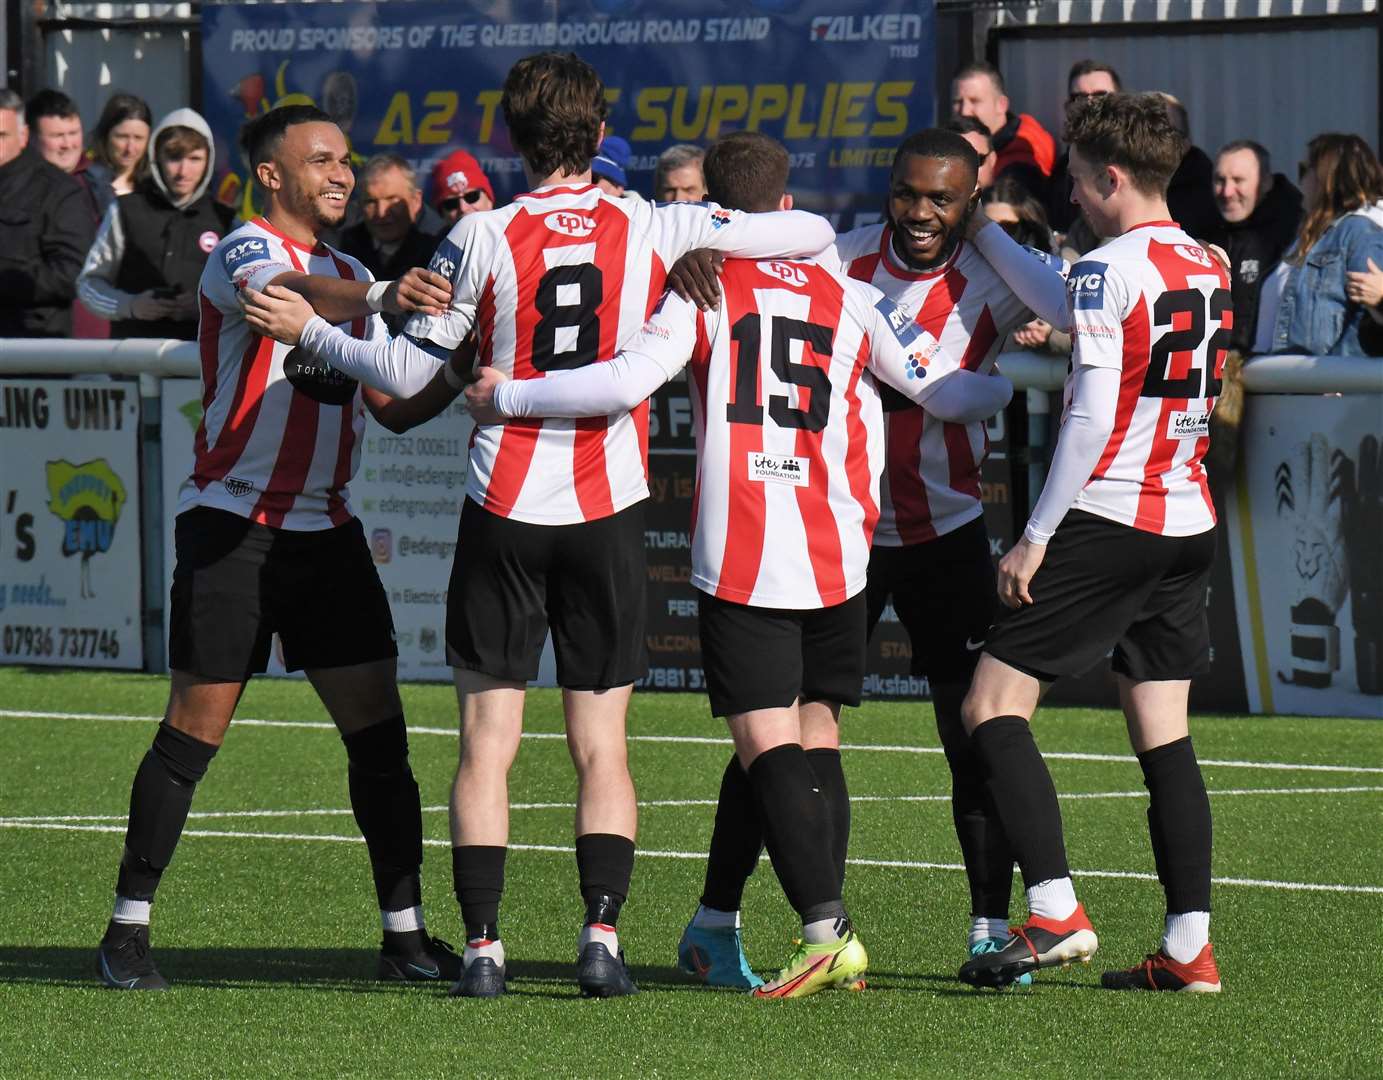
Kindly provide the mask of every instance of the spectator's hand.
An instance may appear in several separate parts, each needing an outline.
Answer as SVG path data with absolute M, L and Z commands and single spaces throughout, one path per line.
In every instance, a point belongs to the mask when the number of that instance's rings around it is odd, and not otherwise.
M 1346 296 L 1348 300 L 1366 307 L 1376 307 L 1383 303 L 1383 271 L 1369 258 L 1367 271 L 1347 272 L 1346 277 Z
M 452 297 L 452 286 L 448 279 L 432 271 L 416 266 L 393 282 L 385 293 L 383 301 L 383 310 L 395 314 L 405 314 L 418 313 L 426 315 L 439 316 L 445 314 L 450 305 Z
M 975 206 L 966 223 L 964 238 L 968 241 L 973 241 L 981 229 L 992 222 L 987 215 L 982 204 Z
M 196 320 L 199 316 L 199 303 L 197 293 L 182 292 L 176 297 L 167 302 L 172 310 L 172 317 L 182 321 Z
M 675 263 L 668 274 L 666 284 L 679 297 L 694 304 L 702 311 L 718 309 L 720 300 L 720 287 L 717 275 L 725 259 L 720 253 L 707 249 L 698 249 L 687 252 Z
M 151 289 L 136 295 L 131 304 L 131 315 L 133 319 L 141 321 L 152 321 L 178 317 L 178 300 L 160 298 L 155 295 L 155 290 Z
M 1007 607 L 1016 609 L 1033 601 L 1028 589 L 1029 583 L 1045 557 L 1046 545 L 1031 544 L 1026 537 L 1021 537 L 1011 550 L 1000 561 L 997 569 L 998 593 L 1001 602 Z
M 493 408 L 493 397 L 496 387 L 509 380 L 507 375 L 495 368 L 486 366 L 475 369 L 474 379 L 465 391 L 465 395 L 469 412 L 477 424 L 495 424 L 504 423 L 506 418 Z
M 1052 335 L 1052 326 L 1040 319 L 1035 319 L 1013 332 L 1014 343 L 1022 348 L 1035 349 L 1044 347 Z
M 298 345 L 304 326 L 316 314 L 311 305 L 298 293 L 279 285 L 269 285 L 263 293 L 247 287 L 240 292 L 240 301 L 247 323 L 256 333 L 293 346 Z

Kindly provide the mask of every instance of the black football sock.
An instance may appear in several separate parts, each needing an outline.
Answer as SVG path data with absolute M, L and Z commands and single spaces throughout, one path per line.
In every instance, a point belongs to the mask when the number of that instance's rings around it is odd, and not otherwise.
M 503 846 L 463 845 L 452 848 L 453 883 L 461 910 L 467 941 L 486 940 L 499 940 L 498 909 L 504 886 L 504 868 L 507 848 Z
M 591 833 L 576 838 L 575 842 L 581 895 L 586 905 L 585 924 L 616 927 L 620 910 L 628 895 L 635 854 L 634 840 L 615 834 Z
M 764 827 L 766 844 L 774 868 L 788 900 L 804 923 L 846 918 L 832 850 L 830 812 L 801 744 L 785 744 L 761 753 L 749 766 L 748 776 Z
M 833 862 L 843 891 L 851 821 L 851 805 L 840 750 L 831 748 L 814 748 L 805 752 L 820 792 L 826 802 L 830 814 Z
M 966 688 L 934 686 L 934 704 L 938 732 L 951 774 L 951 811 L 970 889 L 972 917 L 1008 920 L 1012 888 L 1014 857 L 996 809 L 985 784 L 985 770 L 963 727 L 959 708 Z
M 419 791 L 409 765 L 406 726 L 402 714 L 341 737 L 349 758 L 349 790 L 353 812 L 369 853 L 379 905 L 382 912 L 396 912 L 421 906 L 420 870 L 422 859 L 422 825 Z
M 170 862 L 186 821 L 197 783 L 203 778 L 218 748 L 172 727 L 165 720 L 159 727 L 150 749 L 141 762 L 131 787 L 130 808 L 124 851 L 119 871 L 116 892 L 119 897 L 146 903 L 152 901 L 163 872 Z
M 1030 887 L 1047 880 L 1069 878 L 1060 811 L 1055 788 L 1046 765 L 1038 750 L 1029 725 L 1022 717 L 1010 715 L 990 719 L 971 734 L 971 742 L 986 770 L 986 785 L 1022 872 L 1025 886 Z
M 763 846 L 763 833 L 756 803 L 751 790 L 748 776 L 733 753 L 722 777 L 706 869 L 704 889 L 700 901 L 706 908 L 727 912 L 740 910 L 744 886 L 754 870 Z
M 1168 914 L 1210 910 L 1212 829 L 1210 805 L 1191 740 L 1189 736 L 1137 754 L 1150 796 L 1147 817 L 1158 877 L 1164 888 Z

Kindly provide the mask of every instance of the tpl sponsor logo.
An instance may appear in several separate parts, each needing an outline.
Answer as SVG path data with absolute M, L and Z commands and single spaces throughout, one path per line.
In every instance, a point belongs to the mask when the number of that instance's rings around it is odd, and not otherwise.
M 756 265 L 760 271 L 770 276 L 777 278 L 787 285 L 798 288 L 805 288 L 808 283 L 808 278 L 802 267 L 787 262 L 777 261 L 760 262 Z
M 594 218 L 580 211 L 564 210 L 547 214 L 543 219 L 544 223 L 550 230 L 560 234 L 575 237 L 589 236 L 596 229 L 596 222 Z
M 1214 264 L 1207 252 L 1203 248 L 1186 245 L 1176 245 L 1174 249 L 1177 255 L 1186 260 L 1207 268 L 1212 268 Z

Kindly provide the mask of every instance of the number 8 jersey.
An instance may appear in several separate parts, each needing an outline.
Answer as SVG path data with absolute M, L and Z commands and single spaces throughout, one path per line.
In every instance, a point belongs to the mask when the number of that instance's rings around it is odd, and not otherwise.
M 453 301 L 445 316 L 413 316 L 404 332 L 441 359 L 475 326 L 479 365 L 492 366 L 517 380 L 540 378 L 551 371 L 579 368 L 611 356 L 639 330 L 662 289 L 668 265 L 693 248 L 715 248 L 728 254 L 756 257 L 815 254 L 834 241 L 834 233 L 824 218 L 801 212 L 748 215 L 701 203 L 655 206 L 640 199 L 614 199 L 588 184 L 550 186 L 520 197 L 503 209 L 464 216 L 438 247 L 429 268 L 453 281 Z M 475 428 L 466 483 L 468 496 L 494 514 L 542 525 L 573 524 L 607 517 L 647 497 L 647 403 L 628 413 L 585 419 L 532 419 Z
M 1075 364 L 1118 369 L 1122 372 L 1113 430 L 1090 478 L 1072 506 L 1142 530 L 1168 536 L 1190 536 L 1214 527 L 1216 518 L 1202 460 L 1209 441 L 1209 418 L 1216 400 L 1233 322 L 1228 279 L 1219 264 L 1192 238 L 1171 221 L 1140 225 L 1091 252 L 1072 268 L 1067 281 Z M 1070 381 L 1068 377 L 1065 409 L 1070 407 Z

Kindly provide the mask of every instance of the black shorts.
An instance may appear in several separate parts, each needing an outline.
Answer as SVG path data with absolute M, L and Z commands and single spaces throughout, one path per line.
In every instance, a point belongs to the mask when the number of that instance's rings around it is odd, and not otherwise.
M 647 567 L 644 546 L 644 510 L 642 502 L 596 521 L 565 525 L 541 525 L 516 521 L 491 513 L 468 497 L 462 511 L 447 607 L 448 657 L 454 667 L 475 670 L 498 679 L 526 682 L 536 679 L 547 632 L 552 631 L 559 686 L 575 690 L 599 690 L 630 684 L 647 674 L 648 660 L 645 637 Z
M 898 547 L 873 546 L 868 569 L 868 628 L 871 635 L 890 597 L 896 614 L 908 634 L 912 647 L 911 675 L 927 677 L 932 684 L 969 684 L 988 630 L 997 615 L 996 579 L 983 517 L 927 542 Z
M 176 562 L 171 590 L 169 668 L 232 683 L 266 670 L 273 633 L 279 634 L 286 670 L 341 667 L 397 657 L 391 610 L 358 519 L 322 531 L 274 529 L 220 509 L 199 508 L 180 513 L 175 522 Z
M 702 659 L 713 715 L 720 718 L 760 709 L 789 707 L 796 701 L 824 701 L 857 707 L 860 703 L 866 653 L 865 596 L 863 592 L 829 608 L 800 610 L 753 607 L 700 594 L 698 608 Z
M 1136 681 L 1184 680 L 1205 672 L 1209 666 L 1209 631 L 1206 605 L 1209 577 L 1215 554 L 1216 529 L 1185 537 L 1160 536 L 1081 511 L 1070 511 L 1053 536 L 1042 563 L 1028 586 L 1034 603 L 1017 610 L 1005 609 L 984 650 L 1007 664 L 1044 681 L 1087 672 L 1113 649 L 1113 670 Z

